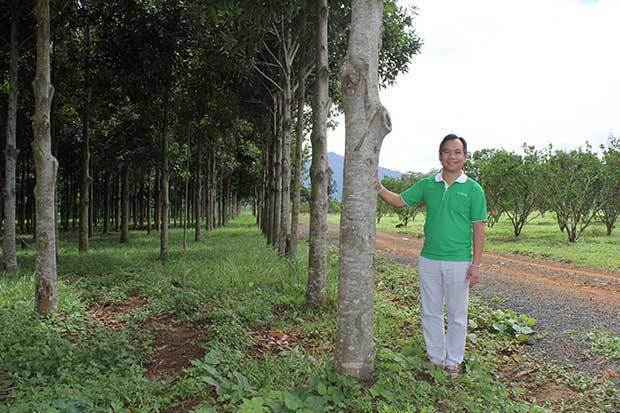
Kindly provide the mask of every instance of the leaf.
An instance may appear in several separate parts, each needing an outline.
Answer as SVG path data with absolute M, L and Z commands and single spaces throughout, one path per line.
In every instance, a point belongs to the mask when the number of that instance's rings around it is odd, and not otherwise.
M 258 397 L 248 400 L 246 398 L 238 411 L 240 413 L 260 413 L 268 411 L 264 404 L 264 400 L 260 397 Z
M 216 387 L 218 386 L 218 382 L 213 377 L 207 376 L 202 376 L 201 375 L 200 380 L 206 383 Z
M 316 387 L 317 393 L 320 395 L 326 395 L 327 393 L 327 389 L 326 385 L 322 382 L 320 382 Z
M 194 413 L 217 413 L 217 411 L 216 407 L 210 406 L 202 406 L 195 410 L 194 409 Z
M 311 396 L 306 399 L 305 403 L 308 408 L 313 412 L 318 412 L 325 411 L 328 404 L 328 399 L 324 397 L 312 396 Z
M 295 411 L 304 407 L 304 404 L 295 393 L 287 392 L 285 396 L 285 404 L 288 409 Z

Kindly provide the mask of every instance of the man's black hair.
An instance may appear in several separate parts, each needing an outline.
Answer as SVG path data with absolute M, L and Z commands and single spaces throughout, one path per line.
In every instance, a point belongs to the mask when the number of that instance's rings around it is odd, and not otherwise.
M 447 134 L 442 140 L 439 146 L 439 150 L 440 154 L 445 143 L 450 140 L 460 140 L 463 146 L 464 154 L 467 154 L 467 143 L 465 139 L 454 134 Z

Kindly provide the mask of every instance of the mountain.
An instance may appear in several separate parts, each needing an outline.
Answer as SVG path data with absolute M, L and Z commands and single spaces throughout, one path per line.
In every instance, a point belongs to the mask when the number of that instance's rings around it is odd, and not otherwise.
M 338 154 L 329 151 L 328 156 L 328 164 L 333 172 L 333 178 L 336 184 L 336 187 L 332 196 L 334 198 L 341 201 L 342 197 L 343 179 L 344 157 Z M 400 178 L 403 172 L 387 169 L 379 166 L 379 180 L 386 176 L 396 178 Z

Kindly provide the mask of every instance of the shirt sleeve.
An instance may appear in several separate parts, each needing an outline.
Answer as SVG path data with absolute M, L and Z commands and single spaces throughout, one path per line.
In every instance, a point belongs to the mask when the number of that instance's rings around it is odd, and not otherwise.
M 472 222 L 487 221 L 487 210 L 486 199 L 484 191 L 481 186 L 477 184 L 472 192 L 472 200 L 470 208 L 470 216 Z
M 402 199 L 409 208 L 419 203 L 423 200 L 424 192 L 424 180 L 420 180 L 403 192 L 400 195 Z

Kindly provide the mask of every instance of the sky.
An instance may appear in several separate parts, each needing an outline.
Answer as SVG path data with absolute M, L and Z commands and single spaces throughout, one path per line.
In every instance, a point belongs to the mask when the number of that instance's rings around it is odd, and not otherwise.
M 438 167 L 437 146 L 442 137 L 451 132 L 466 138 L 470 152 L 484 148 L 502 148 L 519 152 L 523 143 L 543 147 L 551 143 L 555 148 L 567 150 L 582 146 L 588 141 L 596 147 L 606 142 L 610 133 L 620 136 L 620 54 L 617 49 L 620 35 L 620 0 L 400 0 L 401 6 L 416 7 L 415 30 L 424 42 L 420 53 L 411 60 L 408 73 L 400 75 L 395 85 L 381 91 L 381 101 L 391 114 L 392 132 L 385 138 L 380 155 L 380 166 L 401 171 L 425 172 Z M 344 154 L 344 117 L 339 117 L 339 127 L 328 133 L 328 151 Z

